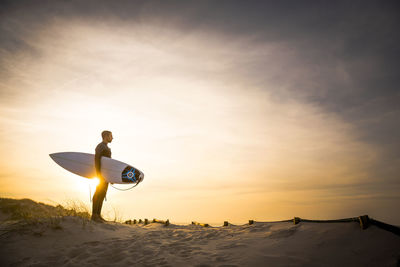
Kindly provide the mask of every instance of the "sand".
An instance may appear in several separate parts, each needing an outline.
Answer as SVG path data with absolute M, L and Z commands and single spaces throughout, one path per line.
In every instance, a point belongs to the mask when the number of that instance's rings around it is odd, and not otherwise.
M 164 225 L 155 223 L 134 225 L 110 222 L 104 224 L 88 221 L 76 216 L 64 216 L 54 224 L 39 224 L 6 231 L 14 221 L 10 221 L 6 213 L 0 215 L 2 232 L 1 237 L 0 266 L 400 266 L 400 237 L 372 225 L 363 231 L 356 222 L 342 223 L 318 223 L 302 222 L 296 225 L 290 222 L 271 223 L 257 222 L 252 225 L 231 225 L 224 227 L 205 227 L 193 225 Z

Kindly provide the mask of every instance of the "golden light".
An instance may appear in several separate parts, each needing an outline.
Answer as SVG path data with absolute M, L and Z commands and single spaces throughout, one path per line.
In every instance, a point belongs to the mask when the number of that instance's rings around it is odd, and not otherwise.
M 79 191 L 83 193 L 92 192 L 91 194 L 95 192 L 96 187 L 99 183 L 99 179 L 96 177 L 91 178 L 89 179 L 80 177 L 76 177 L 76 186 L 77 186 Z
M 91 187 L 97 187 L 97 186 L 99 183 L 99 179 L 96 177 L 93 178 L 88 180 Z
M 225 39 L 188 37 L 175 41 L 177 34 L 162 31 L 163 35 L 157 30 L 118 26 L 118 35 L 108 27 L 94 28 L 88 25 L 68 21 L 60 31 L 50 28 L 37 38 L 38 48 L 43 58 L 39 61 L 26 54 L 23 61 L 17 59 L 14 76 L 26 78 L 8 80 L 8 88 L 25 88 L 29 84 L 29 90 L 21 90 L 16 99 L 0 109 L 0 122 L 7 138 L 0 143 L 3 149 L 9 151 L 0 162 L 0 194 L 15 197 L 28 197 L 44 201 L 49 198 L 56 201 L 72 197 L 87 201 L 87 196 L 93 194 L 99 182 L 97 177 L 87 179 L 64 171 L 46 156 L 51 152 L 70 151 L 93 153 L 100 140 L 100 132 L 106 128 L 112 130 L 115 138 L 111 145 L 113 158 L 132 164 L 142 170 L 148 178 L 133 191 L 123 192 L 109 191 L 110 200 L 105 205 L 105 209 L 112 204 L 126 211 L 126 216 L 174 216 L 174 220 L 189 221 L 194 218 L 221 221 L 229 216 L 237 222 L 266 213 L 264 219 L 284 218 L 295 213 L 308 212 L 307 201 L 325 200 L 319 208 L 335 216 L 341 212 L 337 201 L 332 201 L 325 191 L 333 185 L 337 188 L 362 181 L 366 166 L 370 166 L 376 156 L 374 147 L 360 143 L 352 132 L 353 126 L 313 105 L 292 100 L 279 101 L 273 97 L 274 82 L 266 84 L 264 89 L 259 88 L 235 72 L 225 72 L 256 53 L 271 58 L 274 62 L 289 61 L 285 48 L 272 45 L 259 47 L 250 54 L 243 53 L 244 41 L 227 47 Z M 22 158 L 29 162 L 29 177 L 14 174 Z M 155 204 L 132 207 L 129 199 L 134 194 L 141 202 Z M 288 200 L 296 197 L 305 199 L 302 205 Z M 29 188 L 23 185 L 32 180 L 36 181 Z M 241 203 L 232 209 L 232 202 Z M 26 69 L 37 71 L 19 73 Z M 45 133 L 45 139 L 38 133 Z M 204 182 L 213 186 L 203 186 Z

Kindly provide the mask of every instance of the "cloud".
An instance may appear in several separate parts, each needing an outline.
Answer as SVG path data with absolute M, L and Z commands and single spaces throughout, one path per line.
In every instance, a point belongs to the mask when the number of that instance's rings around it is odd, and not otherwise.
M 276 3 L 266 2 L 249 3 L 226 1 L 187 1 L 183 3 L 179 1 L 75 1 L 41 1 L 40 5 L 27 1 L 3 1 L 1 8 L 3 14 L 2 19 L 0 39 L 1 49 L 0 74 L 3 79 L 8 77 L 11 70 L 17 77 L 23 77 L 23 72 L 13 68 L 12 60 L 19 59 L 24 60 L 28 57 L 37 60 L 43 55 L 35 43 L 37 37 L 51 24 L 56 24 L 60 19 L 91 22 L 93 27 L 107 25 L 108 22 L 126 24 L 163 26 L 165 30 L 173 28 L 179 32 L 178 39 L 204 32 L 219 35 L 228 42 L 234 42 L 248 38 L 249 42 L 242 48 L 247 55 L 255 47 L 267 44 L 280 45 L 285 48 L 287 62 L 279 63 L 283 55 L 278 58 L 255 53 L 252 58 L 236 60 L 234 70 L 254 84 L 260 86 L 273 82 L 275 87 L 272 93 L 281 98 L 296 97 L 316 104 L 328 111 L 337 114 L 357 127 L 361 138 L 385 147 L 391 157 L 399 157 L 399 137 L 398 114 L 400 69 L 398 65 L 399 45 L 399 37 L 394 33 L 399 23 L 398 17 L 399 5 L 396 1 L 383 3 L 373 2 L 317 2 L 309 5 L 292 1 Z M 2 97 L 11 91 L 3 84 L 1 88 Z
M 134 122 L 144 125 L 138 133 L 147 136 L 151 133 L 160 133 L 162 141 L 157 149 L 177 148 L 169 144 L 182 139 L 212 144 L 234 155 L 240 150 L 242 154 L 224 163 L 217 162 L 222 158 L 210 152 L 208 157 L 221 165 L 255 160 L 259 173 L 271 171 L 270 166 L 262 168 L 270 160 L 262 150 L 273 151 L 266 140 L 276 140 L 275 147 L 283 151 L 280 160 L 290 162 L 286 168 L 301 170 L 297 183 L 290 179 L 290 172 L 276 171 L 272 173 L 286 182 L 282 184 L 261 184 L 261 192 L 270 185 L 275 190 L 301 190 L 308 191 L 329 189 L 338 194 L 346 194 L 351 191 L 355 194 L 382 194 L 386 190 L 393 191 L 399 188 L 400 135 L 399 110 L 399 36 L 395 33 L 400 23 L 398 17 L 399 5 L 396 1 L 374 2 L 323 1 L 310 4 L 294 1 L 281 2 L 205 1 L 40 1 L 2 1 L 0 8 L 0 93 L 2 105 L 18 108 L 25 113 L 8 124 L 29 125 L 29 120 L 40 119 L 40 125 L 50 122 L 60 126 L 66 122 L 79 127 L 87 123 L 80 119 L 92 116 L 98 108 L 106 110 L 104 105 L 83 105 L 85 97 L 95 102 L 107 98 L 118 114 L 129 114 Z M 307 183 L 307 175 L 315 178 L 317 172 L 330 181 Z M 198 153 L 200 148 L 182 143 L 180 149 Z M 80 110 L 87 112 L 86 117 L 62 112 L 63 110 Z M 185 138 L 176 138 L 173 129 L 185 129 Z M 206 116 L 199 111 L 206 108 L 217 113 Z M 208 134 L 209 128 L 218 131 L 220 139 Z M 242 192 L 258 191 L 253 184 Z M 254 139 L 244 140 L 251 131 Z M 170 125 L 160 123 L 172 118 Z M 3 127 L 11 120 L 2 119 Z M 130 106 L 134 97 L 135 111 Z M 15 114 L 9 110 L 2 116 Z M 151 153 L 142 156 L 151 159 Z M 37 112 L 45 109 L 49 114 Z

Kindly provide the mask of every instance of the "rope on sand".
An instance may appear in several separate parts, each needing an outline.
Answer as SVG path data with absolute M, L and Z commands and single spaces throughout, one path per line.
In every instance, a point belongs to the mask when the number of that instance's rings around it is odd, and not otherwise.
M 145 220 L 139 219 L 140 220 L 133 219 L 135 220 L 127 220 L 126 219 L 125 224 L 133 225 L 131 224 L 141 224 L 143 223 L 145 225 L 149 224 L 150 222 L 148 219 L 143 219 Z M 170 223 L 169 224 L 169 219 L 166 220 L 166 221 L 154 219 L 151 222 L 154 223 L 160 223 L 166 225 L 164 226 L 168 226 Z
M 349 218 L 329 220 L 315 220 L 305 219 L 298 217 L 292 218 L 294 219 L 269 222 L 265 222 L 268 223 L 293 222 L 295 225 L 301 222 L 322 223 L 340 223 L 353 222 L 357 222 L 363 230 L 367 229 L 370 225 L 374 225 L 380 228 L 393 233 L 400 236 L 400 227 L 388 224 L 371 218 L 367 215 L 361 215 L 361 216 Z M 125 224 L 139 224 L 144 223 L 144 225 L 149 224 L 149 220 L 145 218 L 143 222 L 142 219 L 137 220 L 135 219 L 133 220 L 129 220 L 125 221 Z M 152 223 L 158 223 L 163 224 L 166 226 L 170 225 L 169 219 L 165 221 L 156 219 L 152 219 Z M 205 227 L 209 227 L 210 225 L 206 223 L 200 223 L 192 220 L 191 224 L 200 226 Z M 224 221 L 223 227 L 226 227 L 232 225 L 228 221 Z M 248 226 L 255 224 L 255 220 L 249 220 Z
M 205 223 L 201 223 L 193 221 L 192 220 L 192 225 L 197 225 L 205 227 L 209 227 L 209 224 Z
M 168 219 L 165 221 L 156 219 L 152 219 L 154 220 L 151 222 L 156 223 L 164 224 L 166 226 L 170 225 L 169 224 L 169 219 Z
M 370 217 L 369 221 L 371 224 L 376 226 L 380 228 L 393 233 L 399 236 L 400 236 L 400 227 L 388 224 L 385 223 L 371 218 Z
M 360 226 L 363 230 L 367 229 L 370 225 L 374 225 L 378 227 L 387 231 L 389 231 L 399 236 L 400 236 L 400 227 L 388 224 L 385 223 L 371 218 L 370 219 L 368 215 L 362 215 L 362 216 L 350 218 L 341 219 L 333 220 L 313 220 L 303 219 L 298 217 L 294 217 L 293 222 L 295 224 L 297 224 L 301 222 L 306 222 L 325 223 L 346 222 L 358 222 Z

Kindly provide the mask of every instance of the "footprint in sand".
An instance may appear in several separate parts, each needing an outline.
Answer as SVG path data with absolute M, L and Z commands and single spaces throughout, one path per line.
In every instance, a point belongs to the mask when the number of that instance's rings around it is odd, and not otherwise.
M 270 230 L 271 226 L 270 225 L 269 226 L 261 227 L 257 227 L 251 228 L 247 231 L 252 232 L 266 232 Z
M 270 238 L 285 238 L 294 235 L 297 230 L 297 227 L 293 227 L 293 228 L 279 230 L 273 231 L 269 233 L 267 233 L 267 237 Z
M 231 243 L 229 244 L 228 244 L 217 246 L 217 249 L 222 250 L 228 249 L 239 248 L 243 248 L 247 246 L 245 244 L 237 243 Z
M 97 241 L 94 241 L 90 242 L 83 243 L 86 244 L 92 247 L 95 246 L 101 245 L 101 242 Z
M 82 248 L 74 248 L 67 254 L 70 258 L 74 258 L 78 256 L 82 253 Z
M 229 257 L 225 255 L 217 255 L 219 254 L 215 255 L 215 260 L 218 262 L 224 262 L 229 260 Z

